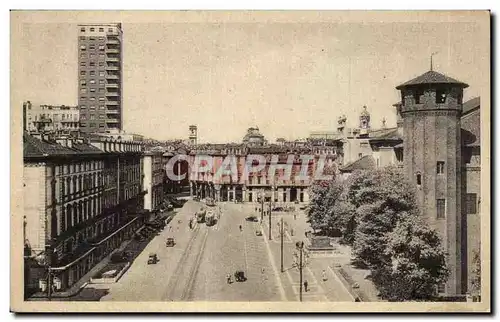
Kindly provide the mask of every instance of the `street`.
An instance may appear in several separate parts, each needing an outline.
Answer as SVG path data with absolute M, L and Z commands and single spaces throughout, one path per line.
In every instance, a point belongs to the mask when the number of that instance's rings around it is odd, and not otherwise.
M 279 232 L 276 225 L 279 219 L 273 218 L 273 240 L 268 241 L 268 225 L 266 220 L 262 223 L 244 220 L 251 215 L 255 215 L 254 206 L 221 202 L 221 217 L 214 226 L 207 227 L 205 223 L 197 224 L 193 229 L 189 229 L 189 220 L 203 204 L 195 201 L 189 201 L 178 212 L 170 224 L 150 242 L 119 281 L 114 284 L 91 284 L 88 288 L 107 289 L 107 293 L 100 301 L 293 301 L 297 301 L 300 287 L 298 270 L 292 267 L 295 237 L 285 232 L 285 272 L 280 274 L 280 253 Z M 308 292 L 303 293 L 303 301 L 352 301 L 351 296 L 335 278 L 325 261 L 315 259 L 304 270 L 303 278 L 309 282 Z M 158 264 L 147 265 L 149 253 L 157 253 L 159 260 Z M 234 273 L 239 270 L 243 271 L 247 280 L 243 282 L 235 282 Z M 174 237 L 176 242 L 175 247 L 165 247 L 166 237 Z M 323 269 L 327 270 L 329 279 L 323 282 L 320 277 Z M 233 283 L 227 283 L 227 274 L 232 275 Z M 294 229 L 303 236 L 303 229 L 299 226 Z M 293 217 L 288 215 L 287 228 Z M 257 234 L 258 230 L 262 235 Z

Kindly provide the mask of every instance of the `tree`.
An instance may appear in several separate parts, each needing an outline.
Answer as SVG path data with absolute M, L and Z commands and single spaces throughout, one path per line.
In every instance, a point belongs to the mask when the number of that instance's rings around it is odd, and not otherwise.
M 391 265 L 380 266 L 373 272 L 373 280 L 379 290 L 382 297 L 394 301 L 423 300 L 432 300 L 437 294 L 437 285 L 446 282 L 448 275 L 448 271 L 446 267 L 446 255 L 442 247 L 439 235 L 417 216 L 406 216 L 403 220 L 399 221 L 393 231 L 387 235 L 387 246 L 384 256 L 390 259 Z
M 356 264 L 374 269 L 387 264 L 388 257 L 384 256 L 387 245 L 387 234 L 393 231 L 399 221 L 409 216 L 417 216 L 416 205 L 413 190 L 401 171 L 393 167 L 355 173 L 350 182 L 348 194 L 349 201 L 356 207 L 356 216 L 353 249 Z
M 311 193 L 311 199 L 308 211 L 308 221 L 313 229 L 316 231 L 321 231 L 322 234 L 327 235 L 337 235 L 342 229 L 342 218 L 336 215 L 336 205 L 341 198 L 340 197 L 346 189 L 342 182 L 335 180 L 330 181 L 318 181 L 312 186 Z

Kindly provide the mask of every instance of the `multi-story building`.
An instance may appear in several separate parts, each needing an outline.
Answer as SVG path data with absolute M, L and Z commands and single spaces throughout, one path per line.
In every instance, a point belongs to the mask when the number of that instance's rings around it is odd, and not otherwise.
M 474 255 L 479 253 L 480 247 L 480 180 L 481 165 L 480 144 L 480 98 L 474 98 L 462 104 L 463 91 L 469 85 L 432 70 L 397 87 L 401 92 L 402 101 L 394 105 L 397 115 L 397 128 L 369 130 L 366 136 L 342 140 L 344 157 L 351 160 L 339 169 L 344 177 L 357 170 L 364 170 L 391 165 L 396 165 L 404 170 L 408 179 L 416 186 L 416 199 L 422 215 L 433 228 L 439 233 L 448 256 L 450 275 L 448 283 L 439 286 L 439 293 L 452 296 L 465 294 L 471 286 L 471 277 L 475 268 L 473 264 Z
M 324 174 L 336 167 L 333 161 L 339 156 L 336 142 L 332 142 L 309 140 L 299 140 L 291 142 L 282 141 L 280 145 L 268 144 L 263 135 L 259 133 L 257 128 L 250 128 L 244 138 L 242 144 L 209 144 L 199 145 L 190 151 L 190 163 L 194 171 L 190 171 L 191 194 L 202 198 L 211 197 L 218 201 L 258 202 L 261 196 L 266 200 L 280 203 L 295 202 L 309 202 L 308 188 L 314 179 L 319 164 L 324 163 L 323 172 Z M 245 169 L 249 156 L 261 155 L 265 161 L 265 166 L 260 170 L 246 174 Z M 227 158 L 233 158 L 236 165 L 236 175 L 217 175 Z M 212 161 L 211 169 L 204 173 L 196 171 L 197 156 L 209 156 Z M 302 155 L 308 155 L 312 157 L 305 165 L 305 172 L 309 180 L 298 178 L 302 172 L 303 162 Z M 287 163 L 289 171 L 287 176 Z
M 144 209 L 150 211 L 157 211 L 162 204 L 164 199 L 164 182 L 165 170 L 163 164 L 163 151 L 156 151 L 152 150 L 144 153 L 143 166 L 144 167 L 143 174 L 143 186 L 147 192 L 144 196 Z
M 145 222 L 142 215 L 144 190 L 142 186 L 142 144 L 137 142 L 98 138 L 75 139 L 70 137 L 54 138 L 44 135 L 33 136 L 24 134 L 24 211 L 25 221 L 24 234 L 25 242 L 26 288 L 39 288 L 38 282 L 45 281 L 49 267 L 57 289 L 63 290 L 71 286 L 87 273 L 92 267 L 134 233 Z
M 33 106 L 31 102 L 29 101 L 23 103 L 23 119 L 24 123 L 23 126 L 25 131 L 29 133 L 38 132 L 53 132 L 70 134 L 79 131 L 79 127 L 80 115 L 78 107 L 74 106 L 56 105 L 58 106 L 50 105 L 43 105 Z
M 106 132 L 110 130 L 121 130 L 123 125 L 122 84 L 122 27 L 120 23 L 110 24 L 91 24 L 79 25 L 78 40 L 78 82 L 79 96 L 78 103 L 80 110 L 80 127 L 83 132 Z
M 465 294 L 468 287 L 468 266 L 472 268 L 468 256 L 471 252 L 468 243 L 479 237 L 479 225 L 469 225 L 469 215 L 477 213 L 478 203 L 477 194 L 471 193 L 479 190 L 480 153 L 479 134 L 480 127 L 479 116 L 479 101 L 466 104 L 467 110 L 465 110 L 462 102 L 464 89 L 469 85 L 432 70 L 396 87 L 401 92 L 402 102 L 399 110 L 403 121 L 404 139 L 404 169 L 407 176 L 416 186 L 417 200 L 421 213 L 438 232 L 442 238 L 444 247 L 447 252 L 450 275 L 447 283 L 438 290 L 447 295 Z M 463 119 L 465 128 L 461 127 Z M 470 183 L 475 187 L 467 187 Z

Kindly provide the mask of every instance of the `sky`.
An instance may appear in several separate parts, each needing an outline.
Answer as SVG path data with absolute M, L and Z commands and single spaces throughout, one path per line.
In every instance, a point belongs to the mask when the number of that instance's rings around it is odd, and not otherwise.
M 359 125 L 359 115 L 365 104 L 370 114 L 373 128 L 381 127 L 383 117 L 390 128 L 397 123 L 393 104 L 400 100 L 396 86 L 430 70 L 430 53 L 437 52 L 433 60 L 434 70 L 469 84 L 464 94 L 464 100 L 480 95 L 485 76 L 479 72 L 487 48 L 479 35 L 481 29 L 473 22 L 347 22 L 274 22 L 270 21 L 184 22 L 128 22 L 123 18 L 100 22 L 123 22 L 123 90 L 124 130 L 160 140 L 178 138 L 187 139 L 189 124 L 198 125 L 198 142 L 241 142 L 247 128 L 257 126 L 270 142 L 279 137 L 290 139 L 307 137 L 311 131 L 336 131 L 337 117 L 345 113 L 349 128 Z M 14 26 L 10 52 L 16 57 L 10 71 L 15 72 L 11 85 L 20 100 L 11 103 L 21 108 L 23 99 L 36 104 L 77 105 L 77 58 L 77 22 L 42 23 L 26 21 Z

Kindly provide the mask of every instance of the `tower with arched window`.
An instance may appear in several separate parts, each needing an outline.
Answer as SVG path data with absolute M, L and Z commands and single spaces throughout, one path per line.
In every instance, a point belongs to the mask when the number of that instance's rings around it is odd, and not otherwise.
M 447 284 L 440 291 L 449 295 L 462 294 L 466 281 L 463 252 L 461 206 L 461 118 L 463 90 L 469 85 L 432 70 L 431 70 L 415 78 L 396 87 L 401 93 L 402 100 L 401 111 L 404 133 L 404 169 L 407 175 L 414 184 L 417 192 L 417 200 L 422 214 L 433 228 L 439 232 L 444 246 L 449 255 L 448 261 L 450 276 Z

